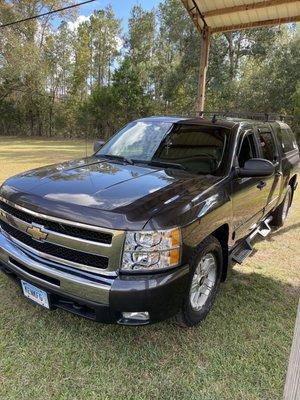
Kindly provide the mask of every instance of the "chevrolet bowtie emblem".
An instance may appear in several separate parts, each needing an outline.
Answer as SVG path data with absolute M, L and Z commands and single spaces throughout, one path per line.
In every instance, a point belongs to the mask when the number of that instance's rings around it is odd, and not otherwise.
M 32 238 L 38 241 L 44 241 L 46 240 L 48 235 L 47 233 L 43 232 L 42 227 L 40 227 L 32 225 L 33 226 L 29 226 L 26 231 Z

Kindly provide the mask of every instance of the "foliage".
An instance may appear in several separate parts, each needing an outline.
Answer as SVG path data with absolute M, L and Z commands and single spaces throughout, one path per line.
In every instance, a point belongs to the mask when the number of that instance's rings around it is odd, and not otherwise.
M 121 21 L 117 19 L 111 6 L 96 11 L 76 29 L 72 29 L 67 21 L 74 16 L 69 10 L 63 14 L 63 20 L 58 28 L 54 29 L 52 16 L 2 29 L 0 33 L 0 135 L 19 134 L 49 136 L 74 136 L 87 135 L 108 138 L 115 130 L 131 119 L 154 114 L 170 114 L 193 115 L 196 104 L 200 47 L 200 37 L 179 0 L 162 0 L 157 9 L 146 11 L 138 4 L 133 7 L 128 24 L 128 32 L 124 33 L 121 28 Z M 206 103 L 206 109 L 211 110 L 223 110 L 267 112 L 294 114 L 299 122 L 300 40 L 295 25 L 225 33 L 212 36 Z M 14 1 L 5 0 L 0 3 L 0 21 L 4 22 L 72 3 L 68 0 L 56 0 Z

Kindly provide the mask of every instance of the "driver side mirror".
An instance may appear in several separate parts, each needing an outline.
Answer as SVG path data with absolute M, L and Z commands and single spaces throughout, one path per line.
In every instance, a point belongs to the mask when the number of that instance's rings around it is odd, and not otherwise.
M 94 143 L 94 153 L 95 153 L 101 149 L 105 143 L 106 142 L 102 139 L 100 139 Z
M 275 172 L 275 168 L 273 164 L 269 160 L 257 158 L 253 158 L 246 161 L 243 168 L 239 168 L 238 172 L 238 176 L 241 177 L 266 177 L 271 176 Z

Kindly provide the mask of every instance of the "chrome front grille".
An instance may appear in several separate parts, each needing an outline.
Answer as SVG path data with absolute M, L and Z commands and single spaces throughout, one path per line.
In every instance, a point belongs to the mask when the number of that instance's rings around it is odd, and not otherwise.
M 33 249 L 50 255 L 54 257 L 61 258 L 67 261 L 80 264 L 87 266 L 92 266 L 96 268 L 104 268 L 104 269 L 108 267 L 108 259 L 109 258 L 105 257 L 71 249 L 46 242 L 40 242 L 31 238 L 29 235 L 17 229 L 3 221 L 0 221 L 0 225 L 4 231 L 17 240 Z
M 0 201 L 0 227 L 17 245 L 25 250 L 49 260 L 84 271 L 103 274 L 114 274 L 119 267 L 122 249 L 125 235 L 123 231 L 105 229 L 61 219 L 36 213 L 32 211 L 19 206 L 1 198 Z
M 76 226 L 72 226 L 65 224 L 43 219 L 33 215 L 31 215 L 4 202 L 0 200 L 0 209 L 13 216 L 23 221 L 31 224 L 34 223 L 45 226 L 43 227 L 54 232 L 63 234 L 68 235 L 85 240 L 93 241 L 105 244 L 111 244 L 112 240 L 112 234 L 104 232 L 85 229 Z

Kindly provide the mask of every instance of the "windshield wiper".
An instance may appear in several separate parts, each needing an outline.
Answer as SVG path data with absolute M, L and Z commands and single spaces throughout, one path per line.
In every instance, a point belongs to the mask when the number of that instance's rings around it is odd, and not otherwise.
M 145 162 L 149 165 L 151 165 L 160 167 L 175 168 L 185 170 L 187 169 L 182 165 L 180 164 L 163 161 L 155 160 L 150 160 Z
M 133 160 L 127 157 L 118 155 L 104 154 L 99 154 L 100 157 L 108 158 L 114 160 L 118 160 L 124 162 L 128 164 L 133 165 L 136 163 L 143 163 L 149 165 L 160 167 L 173 168 L 184 170 L 187 170 L 184 166 L 180 164 L 163 161 L 155 160 Z
M 119 160 L 131 165 L 134 165 L 134 161 L 129 158 L 122 156 L 118 155 L 104 154 L 99 154 L 100 157 L 108 158 L 113 160 L 116 159 L 114 160 Z

